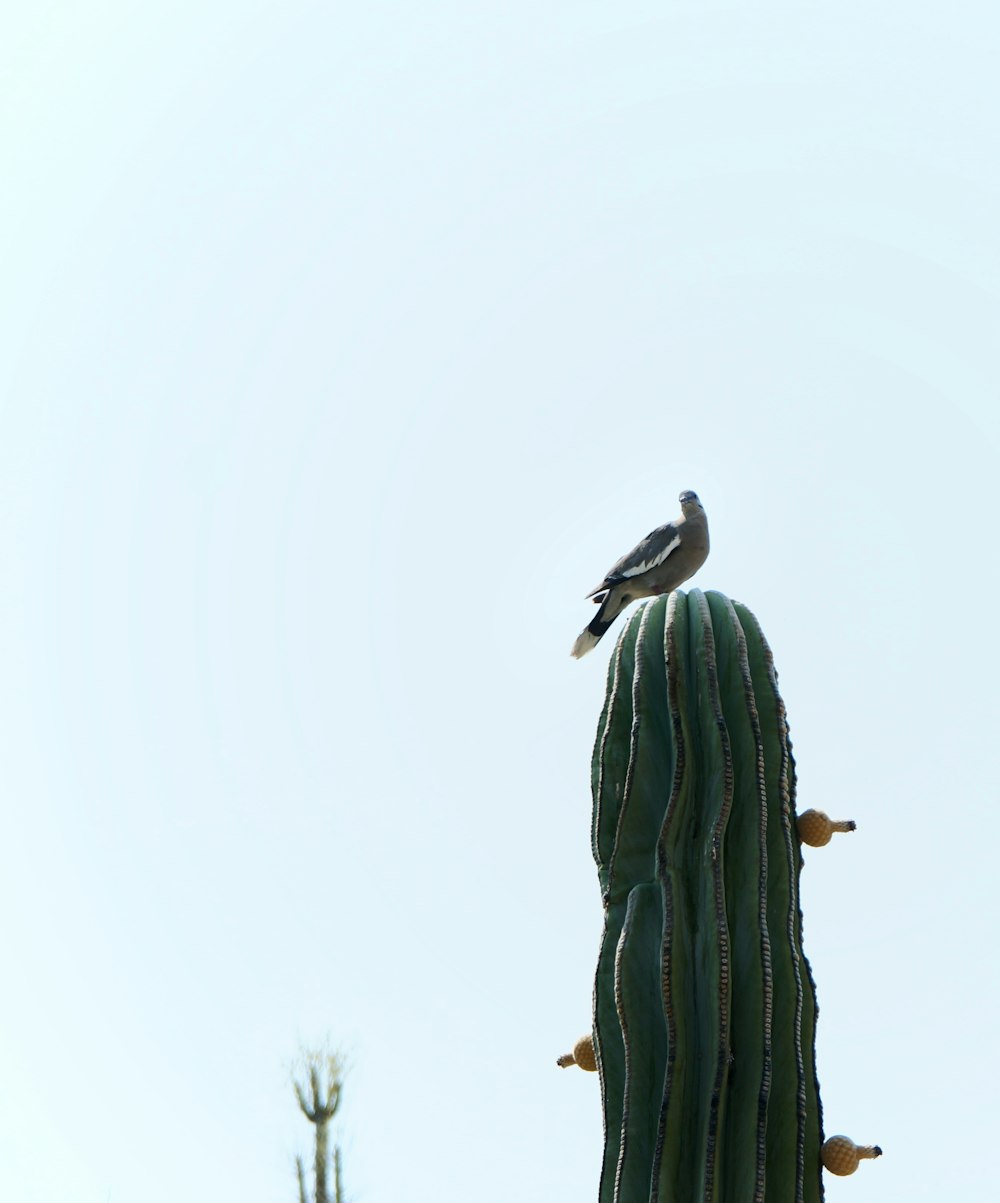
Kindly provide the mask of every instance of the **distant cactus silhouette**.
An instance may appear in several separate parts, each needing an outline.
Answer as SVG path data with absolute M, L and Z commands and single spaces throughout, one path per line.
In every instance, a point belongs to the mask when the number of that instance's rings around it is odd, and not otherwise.
M 336 1114 L 341 1100 L 344 1071 L 344 1059 L 340 1054 L 327 1051 L 305 1051 L 301 1057 L 308 1082 L 304 1083 L 293 1077 L 293 1086 L 300 1109 L 314 1127 L 315 1150 L 314 1159 L 314 1203 L 343 1203 L 341 1149 L 335 1145 L 333 1153 L 333 1193 L 332 1200 L 328 1189 L 329 1147 L 329 1124 Z M 299 1203 L 309 1203 L 304 1165 L 301 1157 L 296 1157 L 296 1163 L 299 1189 Z

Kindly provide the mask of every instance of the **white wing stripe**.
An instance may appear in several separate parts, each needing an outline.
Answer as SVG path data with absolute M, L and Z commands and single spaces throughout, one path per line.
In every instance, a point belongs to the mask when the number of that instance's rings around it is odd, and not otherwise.
M 622 577 L 632 577 L 648 571 L 662 564 L 673 550 L 677 548 L 681 541 L 680 534 L 676 534 L 673 540 L 668 544 L 654 557 L 626 570 L 622 572 Z

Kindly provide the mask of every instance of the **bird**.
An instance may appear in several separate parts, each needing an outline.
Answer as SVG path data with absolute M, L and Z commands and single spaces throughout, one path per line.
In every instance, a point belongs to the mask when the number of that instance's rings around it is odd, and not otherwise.
M 615 563 L 598 586 L 587 595 L 600 606 L 597 614 L 575 641 L 570 654 L 578 659 L 593 649 L 625 607 L 634 600 L 671 592 L 696 573 L 709 554 L 709 537 L 707 515 L 696 493 L 686 489 L 679 494 L 682 516 L 653 530 L 634 548 Z

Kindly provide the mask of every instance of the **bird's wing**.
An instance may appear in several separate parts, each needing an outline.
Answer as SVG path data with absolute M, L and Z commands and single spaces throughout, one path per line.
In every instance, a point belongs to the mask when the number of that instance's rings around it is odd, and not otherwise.
M 681 534 L 676 523 L 671 522 L 657 528 L 651 532 L 632 550 L 616 562 L 606 575 L 603 581 L 585 596 L 591 597 L 629 578 L 643 574 L 662 564 L 681 544 Z

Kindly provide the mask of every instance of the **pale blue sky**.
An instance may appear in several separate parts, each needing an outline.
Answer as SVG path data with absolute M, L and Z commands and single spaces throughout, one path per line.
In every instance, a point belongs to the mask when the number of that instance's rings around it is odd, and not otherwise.
M 801 801 L 858 821 L 858 833 L 806 858 L 805 937 L 820 999 L 819 1067 L 828 1130 L 883 1144 L 885 1158 L 828 1187 L 829 1200 L 994 1203 L 997 1074 L 996 680 L 1000 131 L 999 16 L 987 3 L 695 4 L 642 3 L 58 4 L 39 0 L 7 15 L 0 44 L 0 617 L 0 760 L 6 821 L 0 869 L 5 987 L 0 995 L 0 1197 L 21 1203 L 294 1200 L 293 1154 L 309 1147 L 285 1072 L 299 1044 L 328 1035 L 353 1057 L 344 1102 L 345 1179 L 353 1203 L 546 1203 L 595 1197 L 601 1138 L 596 1080 L 553 1064 L 587 1026 L 601 911 L 589 844 L 589 756 L 612 638 L 579 664 L 568 657 L 599 575 L 695 488 L 710 514 L 714 551 L 694 584 L 727 592 L 755 610 L 775 650 L 799 765 Z

